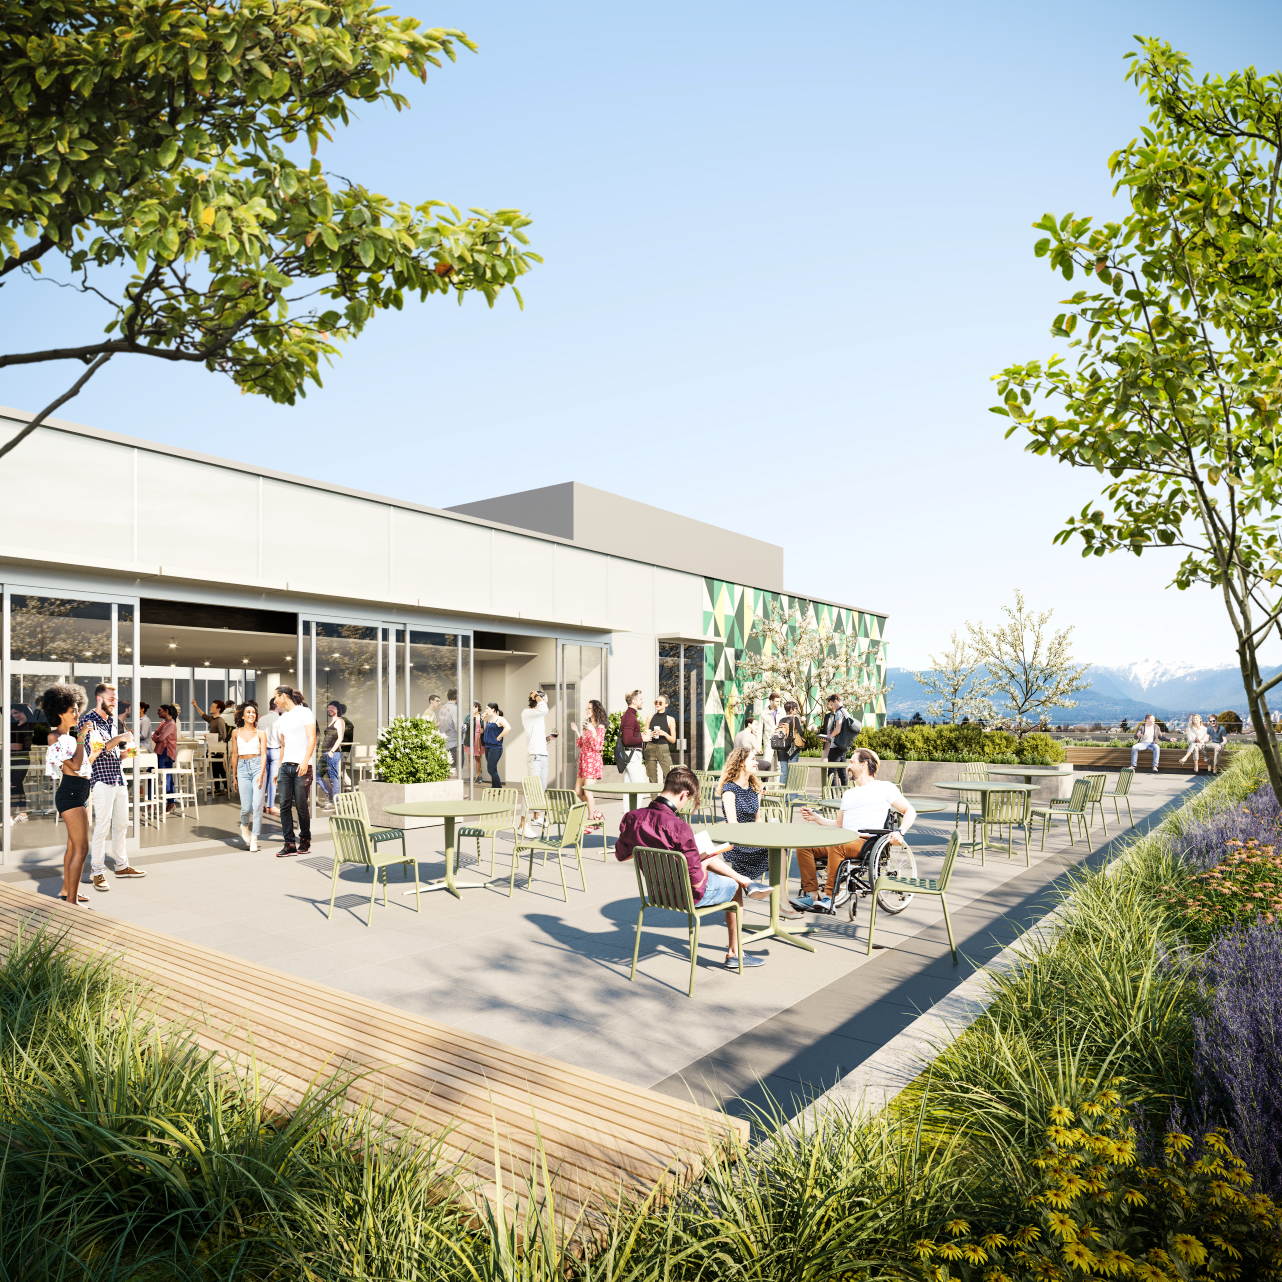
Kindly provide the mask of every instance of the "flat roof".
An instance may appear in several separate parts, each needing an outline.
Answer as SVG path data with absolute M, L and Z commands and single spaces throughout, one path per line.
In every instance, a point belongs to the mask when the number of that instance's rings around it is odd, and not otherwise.
M 495 529 L 533 539 L 593 551 L 592 544 L 544 531 L 533 530 L 456 510 L 438 508 L 408 500 L 369 492 L 312 478 L 299 476 L 269 468 L 109 431 L 50 416 L 42 422 L 41 427 L 235 471 L 421 513 L 476 526 Z M 785 593 L 840 608 L 874 615 L 884 619 L 890 617 L 885 611 L 854 606 L 811 595 Z M 610 551 L 603 554 L 636 561 L 642 564 L 659 564 L 682 573 L 701 573 L 682 566 L 671 566 L 662 561 L 648 560 L 643 556 Z M 35 416 L 30 412 L 0 405 L 0 418 L 20 423 L 28 422 Z M 743 584 L 749 587 L 762 588 L 761 584 Z

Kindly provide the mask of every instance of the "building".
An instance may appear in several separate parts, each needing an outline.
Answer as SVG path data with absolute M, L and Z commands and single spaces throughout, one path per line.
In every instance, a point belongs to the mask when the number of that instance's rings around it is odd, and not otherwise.
M 513 723 L 504 762 L 513 779 L 524 775 L 525 749 L 519 715 L 531 688 L 546 689 L 559 736 L 549 762 L 551 776 L 572 787 L 576 758 L 568 723 L 579 719 L 591 697 L 618 711 L 629 688 L 666 692 L 681 726 L 677 757 L 698 766 L 718 766 L 738 724 L 727 725 L 723 707 L 754 620 L 773 604 L 811 608 L 840 632 L 856 634 L 877 678 L 885 678 L 884 612 L 797 598 L 784 591 L 782 548 L 574 483 L 496 498 L 444 511 L 51 419 L 3 461 L 0 515 L 6 776 L 5 861 L 45 859 L 63 849 L 43 765 L 38 699 L 52 680 L 115 681 L 132 726 L 142 705 L 176 704 L 184 732 L 204 731 L 193 704 L 207 710 L 210 700 L 266 699 L 277 683 L 296 685 L 320 714 L 331 699 L 345 704 L 359 755 L 393 715 L 422 715 L 455 692 L 459 708 L 495 700 Z M 209 840 L 194 824 L 166 824 L 164 841 Z M 0 409 L 0 432 L 15 432 L 29 416 Z M 77 480 L 60 494 L 60 477 Z M 884 705 L 865 712 L 884 720 Z

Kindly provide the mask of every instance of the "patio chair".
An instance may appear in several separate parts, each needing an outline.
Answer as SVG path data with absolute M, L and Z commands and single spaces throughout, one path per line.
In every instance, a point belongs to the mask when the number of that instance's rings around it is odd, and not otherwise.
M 549 807 L 548 812 L 549 820 L 562 830 L 570 811 L 574 806 L 583 804 L 574 789 L 547 789 L 545 794 Z M 605 820 L 593 821 L 587 811 L 579 838 L 580 858 L 584 839 L 589 832 L 600 832 L 603 838 L 603 859 L 608 863 L 609 856 L 608 844 L 605 840 Z
M 1135 826 L 1129 798 L 1129 793 L 1135 774 L 1135 769 L 1131 767 L 1126 767 L 1119 770 L 1115 789 L 1101 792 L 1101 799 L 1110 798 L 1114 800 L 1116 816 L 1120 825 L 1120 811 L 1118 804 L 1120 800 L 1124 800 L 1128 808 L 1128 818 L 1130 826 Z
M 522 820 L 522 828 L 528 830 L 529 819 L 530 815 L 537 812 L 543 814 L 546 831 L 548 803 L 543 783 L 537 776 L 525 776 L 521 781 L 521 786 L 525 802 L 525 813 Z
M 932 896 L 940 898 L 954 965 L 958 960 L 957 951 L 946 898 L 948 889 L 953 873 L 960 842 L 959 831 L 954 829 L 949 842 L 939 878 L 903 878 L 887 875 L 879 876 L 874 884 L 868 932 L 867 955 L 873 950 L 878 898 L 879 893 L 884 890 L 892 890 L 914 895 Z
M 765 816 L 764 822 L 786 822 L 788 818 L 788 808 L 783 797 L 767 795 L 763 794 L 760 799 L 760 807 Z
M 583 826 L 587 815 L 587 807 L 580 803 L 571 808 L 558 838 L 523 838 L 518 835 L 514 848 L 509 893 L 509 898 L 513 894 L 517 864 L 522 851 L 529 850 L 528 885 L 532 880 L 534 855 L 536 851 L 543 854 L 545 863 L 547 854 L 555 854 L 560 873 L 564 898 L 568 904 L 568 891 L 565 879 L 564 860 L 568 851 L 574 851 L 584 891 L 586 891 L 586 879 L 581 856 L 581 838 Z
M 366 795 L 360 792 L 341 792 L 334 797 L 335 814 L 342 817 L 356 819 L 364 825 L 371 844 L 376 848 L 381 844 L 399 840 L 402 847 L 402 858 L 407 859 L 405 830 L 399 828 L 373 829 L 370 821 Z
M 955 814 L 955 826 L 960 822 L 960 809 L 965 808 L 967 812 L 968 825 L 971 821 L 972 809 L 982 809 L 984 790 L 978 790 L 973 792 L 962 790 L 958 792 L 958 799 Z M 988 783 L 989 779 L 987 764 L 979 762 L 961 763 L 957 778 L 964 780 L 971 779 Z
M 1090 792 L 1090 785 L 1086 777 L 1075 779 L 1070 799 L 1052 799 L 1048 807 L 1031 807 L 1031 818 L 1042 820 L 1041 850 L 1044 851 L 1046 831 L 1052 819 L 1062 817 L 1067 820 L 1071 846 L 1075 844 L 1073 837 L 1073 818 L 1079 821 L 1083 837 L 1089 842 L 1086 820 L 1086 808 Z
M 715 824 L 722 821 L 723 817 L 720 813 L 719 802 L 719 775 L 712 773 L 712 777 L 707 780 L 700 780 L 699 802 L 692 813 L 701 817 L 703 822 Z
M 508 804 L 508 808 L 502 811 L 476 817 L 476 821 L 456 830 L 456 846 L 464 838 L 475 838 L 478 864 L 481 857 L 481 838 L 489 838 L 491 845 L 491 865 L 490 876 L 494 877 L 496 838 L 498 833 L 506 830 L 511 831 L 514 843 L 517 839 L 515 814 L 519 791 L 515 788 L 489 789 L 483 791 L 477 799 Z M 515 865 L 515 852 L 513 858 Z
M 387 906 L 386 867 L 398 864 L 402 867 L 404 876 L 408 876 L 408 868 L 413 867 L 415 881 L 416 911 L 422 911 L 417 862 L 405 856 L 393 853 L 379 854 L 370 840 L 369 825 L 354 817 L 335 814 L 328 819 L 334 846 L 334 857 L 330 908 L 327 920 L 332 920 L 340 868 L 344 864 L 355 864 L 370 867 L 373 873 L 366 927 L 372 926 L 372 911 L 381 869 L 385 907 Z
M 971 840 L 961 844 L 973 852 L 978 848 L 981 859 L 981 865 L 985 865 L 989 830 L 996 826 L 999 842 L 1003 825 L 1007 826 L 1008 859 L 1013 857 L 1013 828 L 1016 823 L 1023 824 L 1026 850 L 1026 865 L 1031 866 L 1031 857 L 1029 851 L 1029 817 L 1031 793 L 1019 791 L 985 790 L 982 794 L 979 818 L 970 824 Z
M 1087 821 L 1088 831 L 1093 825 L 1093 818 L 1094 810 L 1098 807 L 1105 838 L 1109 837 L 1104 815 L 1103 800 L 1104 789 L 1107 782 L 1107 776 L 1102 773 L 1091 773 L 1083 776 L 1090 784 L 1090 790 L 1087 801 Z
M 896 787 L 901 787 L 906 772 L 906 768 L 908 763 L 906 759 L 898 759 L 893 763 L 895 768 L 893 779 L 888 780 Z M 889 763 L 882 762 L 883 768 Z
M 654 907 L 686 915 L 691 963 L 688 996 L 693 998 L 697 960 L 699 924 L 702 917 L 714 913 L 733 911 L 741 926 L 740 904 L 733 902 L 702 907 L 695 906 L 690 878 L 690 870 L 684 855 L 678 851 L 636 846 L 633 856 L 640 900 L 630 980 L 635 980 L 645 909 Z M 742 931 L 738 930 L 740 944 L 738 973 L 742 978 Z

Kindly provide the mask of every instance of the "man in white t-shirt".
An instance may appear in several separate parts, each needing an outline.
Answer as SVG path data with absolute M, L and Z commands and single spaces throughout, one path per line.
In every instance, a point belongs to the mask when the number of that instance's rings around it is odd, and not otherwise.
M 545 693 L 541 690 L 530 691 L 528 707 L 522 711 L 522 721 L 527 740 L 527 774 L 539 778 L 542 788 L 546 789 L 548 770 L 548 737 L 545 731 L 545 721 L 549 710 Z M 524 836 L 536 835 L 537 827 L 541 827 L 541 813 L 532 812 L 526 815 Z
M 895 785 L 874 779 L 880 760 L 872 749 L 858 748 L 851 759 L 850 769 L 853 785 L 842 797 L 840 822 L 805 807 L 800 812 L 803 820 L 823 826 L 846 828 L 855 835 L 843 845 L 796 850 L 802 885 L 802 895 L 791 902 L 800 909 L 830 908 L 837 870 L 844 858 L 856 858 L 870 838 L 858 836 L 860 829 L 884 829 L 888 810 L 894 809 L 903 817 L 898 831 L 891 834 L 891 844 L 902 844 L 901 833 L 909 829 L 916 817 L 916 811 Z M 815 856 L 826 856 L 828 862 L 825 892 L 819 897 Z
M 301 693 L 282 686 L 275 691 L 275 704 L 281 715 L 276 727 L 280 742 L 280 762 L 277 773 L 277 797 L 284 840 L 284 844 L 276 857 L 284 857 L 309 852 L 311 839 L 309 795 L 317 735 L 316 717 L 303 703 Z M 301 839 L 296 846 L 294 838 L 294 821 L 291 809 L 296 810 Z

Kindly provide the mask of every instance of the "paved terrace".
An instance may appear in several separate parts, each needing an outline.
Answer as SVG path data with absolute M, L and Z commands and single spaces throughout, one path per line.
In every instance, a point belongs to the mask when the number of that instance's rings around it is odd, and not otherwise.
M 332 865 L 329 840 L 317 841 L 310 856 L 277 860 L 273 840 L 255 855 L 237 848 L 238 810 L 225 804 L 202 807 L 201 832 L 216 839 L 181 848 L 151 846 L 137 861 L 151 873 L 144 882 L 115 883 L 110 895 L 88 891 L 95 913 L 118 918 L 646 1087 L 739 1113 L 768 1091 L 792 1112 L 856 1067 L 1003 947 L 1046 909 L 1055 881 L 1071 866 L 1109 853 L 1097 820 L 1091 849 L 1070 846 L 1064 823 L 1055 824 L 1043 855 L 1032 841 L 1032 868 L 1025 868 L 1021 841 L 1014 859 L 990 850 L 986 867 L 963 856 L 955 872 L 950 902 L 962 963 L 952 964 L 938 901 L 917 899 L 899 916 L 878 913 L 877 951 L 866 956 L 867 904 L 856 921 L 813 918 L 813 955 L 779 941 L 747 945 L 770 958 L 767 965 L 739 977 L 722 969 L 726 935 L 718 917 L 704 922 L 694 999 L 686 997 L 689 965 L 684 917 L 648 911 L 637 978 L 628 982 L 638 900 L 633 867 L 605 855 L 600 837 L 585 850 L 586 894 L 570 869 L 567 905 L 554 864 L 536 868 L 528 885 L 522 864 L 513 898 L 507 896 L 510 844 L 501 840 L 492 887 L 426 895 L 418 915 L 395 870 L 389 872 L 389 908 L 376 903 L 372 929 L 364 926 L 370 873 L 357 867 L 343 871 L 333 921 L 326 921 Z M 1131 795 L 1138 828 L 1142 831 L 1186 798 L 1193 777 L 1140 772 Z M 922 876 L 937 875 L 952 823 L 952 810 L 920 818 L 910 837 Z M 411 831 L 408 845 L 424 879 L 443 875 L 442 829 Z M 4 870 L 0 879 L 40 895 L 55 895 L 60 887 L 48 867 Z M 465 842 L 462 878 L 489 874 Z M 624 806 L 605 806 L 612 835 Z M 749 903 L 744 920 L 765 919 L 764 906 Z M 1110 838 L 1121 831 L 1110 815 Z

